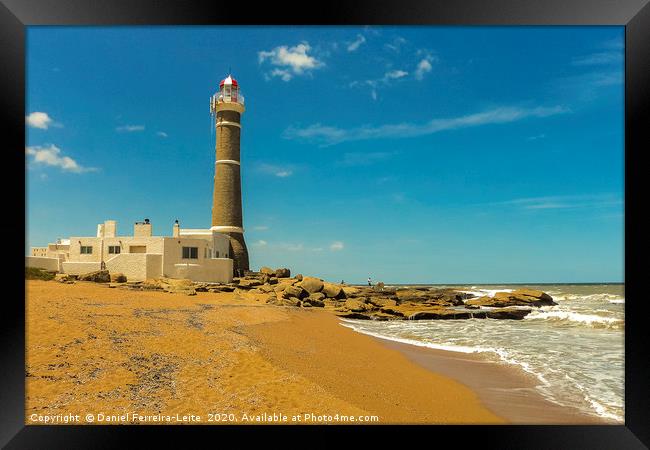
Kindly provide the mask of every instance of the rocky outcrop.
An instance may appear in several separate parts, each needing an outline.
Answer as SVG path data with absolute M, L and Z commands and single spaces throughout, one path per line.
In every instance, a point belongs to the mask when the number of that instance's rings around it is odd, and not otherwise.
M 519 289 L 512 292 L 498 292 L 492 297 L 486 296 L 469 300 L 465 304 L 472 306 L 505 307 L 510 306 L 534 306 L 536 307 L 556 305 L 551 296 L 541 291 L 529 289 Z
M 95 271 L 79 275 L 78 279 L 81 281 L 87 281 L 101 283 L 107 283 L 111 282 L 110 275 L 108 270 L 101 270 L 99 271 Z
M 480 297 L 450 288 L 433 288 L 425 287 L 397 288 L 370 286 L 348 286 L 324 281 L 319 278 L 307 276 L 288 277 L 289 270 L 264 267 L 258 272 L 247 272 L 245 277 L 233 279 L 232 284 L 218 285 L 207 283 L 193 283 L 189 280 L 178 280 L 162 278 L 139 283 L 123 283 L 125 288 L 184 293 L 192 296 L 197 292 L 234 292 L 237 299 L 247 299 L 283 307 L 324 308 L 343 318 L 369 320 L 455 320 L 480 319 L 521 320 L 536 307 L 555 304 L 550 296 L 544 292 L 527 289 L 521 289 L 511 292 L 498 292 L 492 297 Z

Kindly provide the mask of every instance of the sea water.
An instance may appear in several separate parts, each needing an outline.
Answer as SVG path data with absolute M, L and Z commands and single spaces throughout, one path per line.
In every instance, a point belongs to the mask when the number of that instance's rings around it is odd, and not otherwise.
M 515 365 L 535 376 L 538 381 L 536 389 L 549 400 L 561 405 L 577 407 L 589 414 L 596 415 L 620 422 L 624 421 L 624 285 L 620 284 L 525 285 L 525 287 L 543 291 L 552 296 L 558 305 L 536 308 L 522 320 L 471 319 L 460 320 L 394 321 L 344 320 L 343 325 L 359 332 L 391 340 L 438 349 L 468 353 L 481 353 L 498 363 Z M 481 285 L 477 286 L 430 286 L 436 288 L 451 287 L 480 296 L 518 289 L 521 285 Z

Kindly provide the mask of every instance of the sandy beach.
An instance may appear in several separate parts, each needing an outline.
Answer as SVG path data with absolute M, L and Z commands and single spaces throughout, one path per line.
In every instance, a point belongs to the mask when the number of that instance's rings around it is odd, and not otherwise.
M 408 424 L 597 423 L 592 417 L 549 403 L 533 390 L 533 379 L 511 368 L 486 362 L 477 356 L 421 348 L 362 335 L 340 325 L 340 319 L 322 308 L 303 309 L 268 305 L 252 296 L 243 299 L 236 294 L 200 292 L 194 295 L 112 289 L 105 284 L 82 282 L 74 284 L 32 280 L 26 282 L 26 424 L 60 422 L 65 415 L 81 415 L 80 425 L 91 412 L 94 423 L 197 423 L 201 424 L 308 423 L 353 423 Z M 169 419 L 153 420 L 161 415 L 173 418 Z

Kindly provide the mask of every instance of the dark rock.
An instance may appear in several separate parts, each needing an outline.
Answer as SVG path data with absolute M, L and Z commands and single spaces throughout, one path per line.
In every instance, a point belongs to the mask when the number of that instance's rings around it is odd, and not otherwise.
M 276 277 L 281 278 L 286 278 L 290 277 L 290 270 L 287 268 L 277 268 L 279 269 L 275 269 L 274 273 Z
M 348 312 L 344 313 L 338 313 L 337 315 L 340 317 L 351 319 L 372 320 L 372 316 L 368 314 L 364 314 L 357 312 Z
M 529 309 L 499 309 L 497 310 L 492 310 L 486 311 L 487 317 L 493 319 L 502 319 L 521 320 L 533 310 Z
M 408 316 L 408 320 L 436 320 L 459 319 L 468 319 L 472 317 L 472 312 L 459 311 L 455 310 L 435 309 L 437 310 L 425 311 L 419 311 L 412 314 Z
M 127 281 L 127 277 L 122 273 L 116 272 L 118 273 L 111 273 L 110 276 L 110 282 L 115 283 L 123 283 Z

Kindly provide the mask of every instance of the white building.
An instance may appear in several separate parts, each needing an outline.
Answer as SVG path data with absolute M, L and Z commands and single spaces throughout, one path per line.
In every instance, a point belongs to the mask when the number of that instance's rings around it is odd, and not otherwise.
M 233 259 L 229 253 L 230 240 L 227 235 L 208 229 L 181 229 L 177 221 L 173 226 L 172 236 L 153 236 L 152 231 L 152 224 L 147 220 L 135 223 L 132 236 L 117 236 L 117 223 L 111 219 L 97 225 L 97 234 L 93 237 L 72 237 L 68 240 L 61 240 L 46 247 L 32 247 L 30 256 L 26 256 L 26 266 L 35 267 L 71 274 L 81 274 L 105 268 L 111 272 L 121 272 L 131 281 L 139 281 L 156 277 L 187 278 L 195 281 L 228 283 L 233 279 Z

